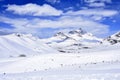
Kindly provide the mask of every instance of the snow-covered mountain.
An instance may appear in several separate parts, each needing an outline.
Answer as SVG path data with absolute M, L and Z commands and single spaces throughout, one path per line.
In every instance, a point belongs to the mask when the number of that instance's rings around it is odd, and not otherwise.
M 7 35 L 3 36 L 0 36 L 0 57 L 13 57 L 22 56 L 26 57 L 24 56 L 36 55 L 42 53 L 50 53 L 56 51 L 54 50 L 45 44 L 43 44 L 42 40 L 41 42 L 39 38 L 34 37 L 30 34 L 24 34 L 16 33 L 14 34 Z
M 112 44 L 119 43 L 120 41 L 120 32 L 118 32 L 107 38 L 103 40 L 99 38 L 96 37 L 90 33 L 89 33 L 85 31 L 80 28 L 81 29 L 69 31 L 68 33 L 60 32 L 59 32 L 52 37 L 50 38 L 44 39 L 40 39 L 36 37 L 34 37 L 30 34 L 24 34 L 16 33 L 8 35 L 0 36 L 0 55 L 1 55 L 0 57 L 9 57 L 26 56 L 37 55 L 43 53 L 52 53 L 57 51 L 65 53 L 80 53 L 81 50 L 87 49 L 96 48 L 96 47 L 101 45 L 100 42 L 102 42 L 104 44 Z
M 120 43 L 120 32 L 118 32 L 108 37 L 101 42 L 104 44 L 113 44 L 111 45 L 115 44 Z
M 2 36 L 0 36 L 0 80 L 114 80 L 119 80 L 120 78 L 120 53 L 119 55 L 120 49 L 119 50 L 120 44 L 112 45 L 105 45 L 98 43 L 102 40 L 98 38 L 89 33 L 86 32 L 81 29 L 77 29 L 79 30 L 74 30 L 67 33 L 60 32 L 56 34 L 52 37 L 48 39 L 41 39 L 34 37 L 30 34 L 21 34 L 19 33 Z M 116 34 L 111 36 L 111 38 L 119 41 L 119 33 Z M 57 53 L 56 49 L 62 52 L 66 52 L 65 54 Z M 28 56 L 23 58 L 17 56 Z M 81 53 L 79 54 L 71 54 L 73 53 Z M 42 53 L 45 53 L 41 55 L 37 55 Z M 33 56 L 33 55 L 35 55 L 37 56 Z M 106 43 L 109 41 L 105 42 Z M 47 53 L 52 53 L 50 54 Z
M 56 53 L 57 51 L 65 53 L 80 53 L 81 50 L 88 49 L 96 48 L 96 47 L 101 45 L 100 42 L 102 42 L 104 44 L 115 44 L 120 42 L 120 32 L 117 33 L 103 40 L 92 35 L 92 34 L 85 31 L 80 28 L 81 29 L 69 31 L 68 33 L 60 32 L 59 32 L 52 37 L 50 38 L 44 39 L 40 39 L 36 37 L 34 37 L 30 34 L 24 34 L 16 33 L 8 35 L 0 36 L 0 57 L 13 57 L 24 56 L 22 57 L 26 56 L 37 55 L 43 53 L 54 53 L 54 52 Z
M 46 43 L 50 46 L 56 49 L 61 52 L 66 52 L 66 51 L 71 53 L 73 51 L 77 51 L 75 49 L 79 50 L 80 49 L 87 49 L 91 47 L 92 45 L 92 47 L 98 44 L 103 40 L 101 39 L 96 37 L 92 35 L 92 34 L 85 31 L 80 28 L 78 30 L 74 30 L 70 31 L 67 33 L 59 32 L 52 37 L 51 38 L 43 39 L 41 40 Z

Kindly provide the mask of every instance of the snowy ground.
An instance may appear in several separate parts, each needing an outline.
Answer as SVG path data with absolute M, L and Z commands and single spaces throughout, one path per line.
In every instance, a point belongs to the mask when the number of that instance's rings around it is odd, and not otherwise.
M 100 47 L 93 50 L 80 51 L 82 52 L 78 54 L 68 53 L 63 53 L 43 54 L 36 56 L 20 58 L 6 58 L 0 59 L 0 80 L 119 80 L 120 78 L 120 50 L 119 45 L 114 45 L 116 46 L 104 47 Z

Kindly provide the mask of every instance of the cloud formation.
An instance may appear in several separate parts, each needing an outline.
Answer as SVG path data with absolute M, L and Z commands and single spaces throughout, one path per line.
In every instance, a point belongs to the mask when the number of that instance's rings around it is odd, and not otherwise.
M 82 16 L 80 15 L 85 16 L 95 16 L 93 15 L 98 16 L 108 17 L 116 15 L 118 12 L 115 10 L 111 10 L 101 9 L 97 10 L 99 9 L 91 9 L 79 10 L 75 11 L 69 10 L 68 11 L 64 13 L 62 10 L 58 10 L 51 6 L 47 4 L 42 5 L 42 6 L 36 4 L 28 3 L 30 4 L 22 5 L 8 5 L 7 9 L 5 10 L 8 11 L 12 11 L 14 14 L 23 15 L 38 16 L 58 16 L 62 15 L 60 16 L 65 15 L 69 15 L 69 16 L 73 15 L 71 16 L 76 15 Z
M 46 1 L 53 4 L 58 3 L 62 2 L 60 1 L 62 0 L 44 0 Z
M 24 15 L 39 16 L 59 16 L 63 13 L 62 12 L 61 10 L 58 10 L 51 6 L 47 4 L 42 5 L 42 6 L 36 4 L 28 3 L 30 4 L 22 5 L 8 5 L 7 9 L 5 10 L 10 11 L 11 11 L 15 14 Z
M 79 15 L 90 16 L 95 15 L 107 17 L 113 16 L 117 14 L 118 12 L 115 10 L 111 10 L 99 9 L 100 10 L 96 9 L 88 9 L 84 10 L 74 11 L 69 11 L 66 13 L 64 14 L 69 15 Z
M 105 3 L 101 2 L 103 3 L 90 3 L 89 6 L 92 7 L 105 7 Z
M 112 2 L 112 0 L 84 0 L 84 2 L 88 4 L 89 7 L 105 7 L 107 2 L 107 4 L 113 3 Z
M 11 11 L 16 14 L 21 15 L 28 15 L 34 17 L 31 19 L 26 18 L 28 17 L 22 18 L 15 18 L 13 19 L 8 17 L 4 17 L 0 16 L 0 22 L 5 22 L 3 23 L 9 24 L 15 28 L 11 30 L 15 32 L 31 33 L 34 34 L 43 34 L 38 30 L 45 28 L 50 28 L 58 30 L 62 29 L 66 30 L 74 28 L 80 28 L 80 27 L 87 31 L 92 33 L 96 35 L 98 35 L 105 34 L 109 32 L 109 25 L 106 25 L 99 22 L 101 20 L 104 18 L 109 17 L 111 17 L 118 14 L 119 13 L 115 10 L 99 9 L 88 9 L 73 11 L 75 10 L 69 10 L 66 12 L 59 10 L 58 10 L 51 6 L 47 4 L 42 5 L 42 6 L 35 4 L 28 4 L 24 5 L 8 5 L 7 11 Z M 33 16 L 43 16 L 46 18 L 35 17 Z M 47 16 L 53 17 L 52 18 L 47 18 Z M 55 17 L 56 16 L 58 17 Z
M 84 10 L 72 11 L 69 11 L 65 13 L 64 14 L 64 15 L 75 16 L 82 16 L 88 18 L 92 20 L 98 21 L 103 19 L 107 17 L 111 17 L 118 14 L 118 11 L 114 10 L 101 9 L 97 10 L 99 9 L 88 9 Z
M 19 18 L 15 19 L 12 19 L 4 17 L 0 17 L 1 19 L 1 21 L 3 21 L 8 24 L 10 24 L 15 27 L 14 31 L 22 32 L 35 33 L 37 29 L 48 28 L 55 28 L 53 29 L 60 28 L 66 28 L 66 29 L 71 27 L 74 28 L 80 28 L 80 27 L 86 30 L 87 31 L 88 31 L 95 34 L 103 34 L 109 31 L 109 26 L 99 23 L 85 19 L 84 19 L 81 17 L 76 17 L 64 16 L 62 17 L 61 17 L 55 20 L 41 19 L 38 18 L 30 20 L 26 19 L 22 18 L 24 19 L 17 19 Z
M 113 1 L 111 0 L 84 0 L 84 2 L 89 3 L 99 2 L 110 3 Z

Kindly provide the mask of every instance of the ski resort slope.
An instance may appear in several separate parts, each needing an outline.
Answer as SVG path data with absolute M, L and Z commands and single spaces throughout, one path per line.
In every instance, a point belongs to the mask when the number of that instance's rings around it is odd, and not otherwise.
M 103 46 L 98 48 L 100 49 L 95 49 L 93 53 L 93 51 L 80 52 L 82 53 L 76 54 L 65 53 L 61 54 L 45 54 L 37 56 L 21 58 L 15 58 L 1 59 L 0 62 L 0 80 L 119 80 L 120 78 L 120 45 L 113 45 L 106 48 L 108 46 Z

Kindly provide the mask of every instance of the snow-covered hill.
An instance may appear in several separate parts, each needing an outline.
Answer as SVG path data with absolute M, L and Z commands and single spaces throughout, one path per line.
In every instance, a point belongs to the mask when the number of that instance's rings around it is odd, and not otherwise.
M 120 43 L 120 32 L 118 32 L 108 37 L 101 42 L 104 44 L 113 44 L 111 45 L 115 44 Z
M 88 33 L 80 28 L 77 30 L 70 31 L 67 33 L 59 32 L 52 37 L 51 38 L 43 39 L 42 41 L 46 43 L 50 46 L 56 49 L 61 52 L 67 52 L 72 53 L 76 51 L 76 49 L 78 53 L 80 49 L 87 49 L 97 45 L 103 40 L 94 36 L 92 35 L 94 34 Z
M 24 56 L 22 57 L 33 55 L 37 55 L 41 53 L 50 53 L 56 51 L 54 50 L 53 49 L 49 47 L 41 41 L 40 40 L 40 39 L 34 37 L 30 34 L 26 34 L 26 35 L 24 34 L 16 33 L 14 34 L 7 35 L 3 36 L 0 36 L 0 56 L 1 58 L 6 57 L 15 57 L 22 56 L 20 57 Z
M 87 52 L 81 52 L 81 54 L 60 54 L 47 54 L 35 56 L 28 57 L 22 58 L 16 58 L 0 59 L 0 80 L 119 80 L 120 78 L 120 53 L 119 55 L 120 50 L 119 47 L 120 45 L 112 45 L 107 47 L 105 46 L 99 47 L 99 49 L 95 49 L 94 48 L 95 52 L 89 51 L 91 52 L 85 51 Z

